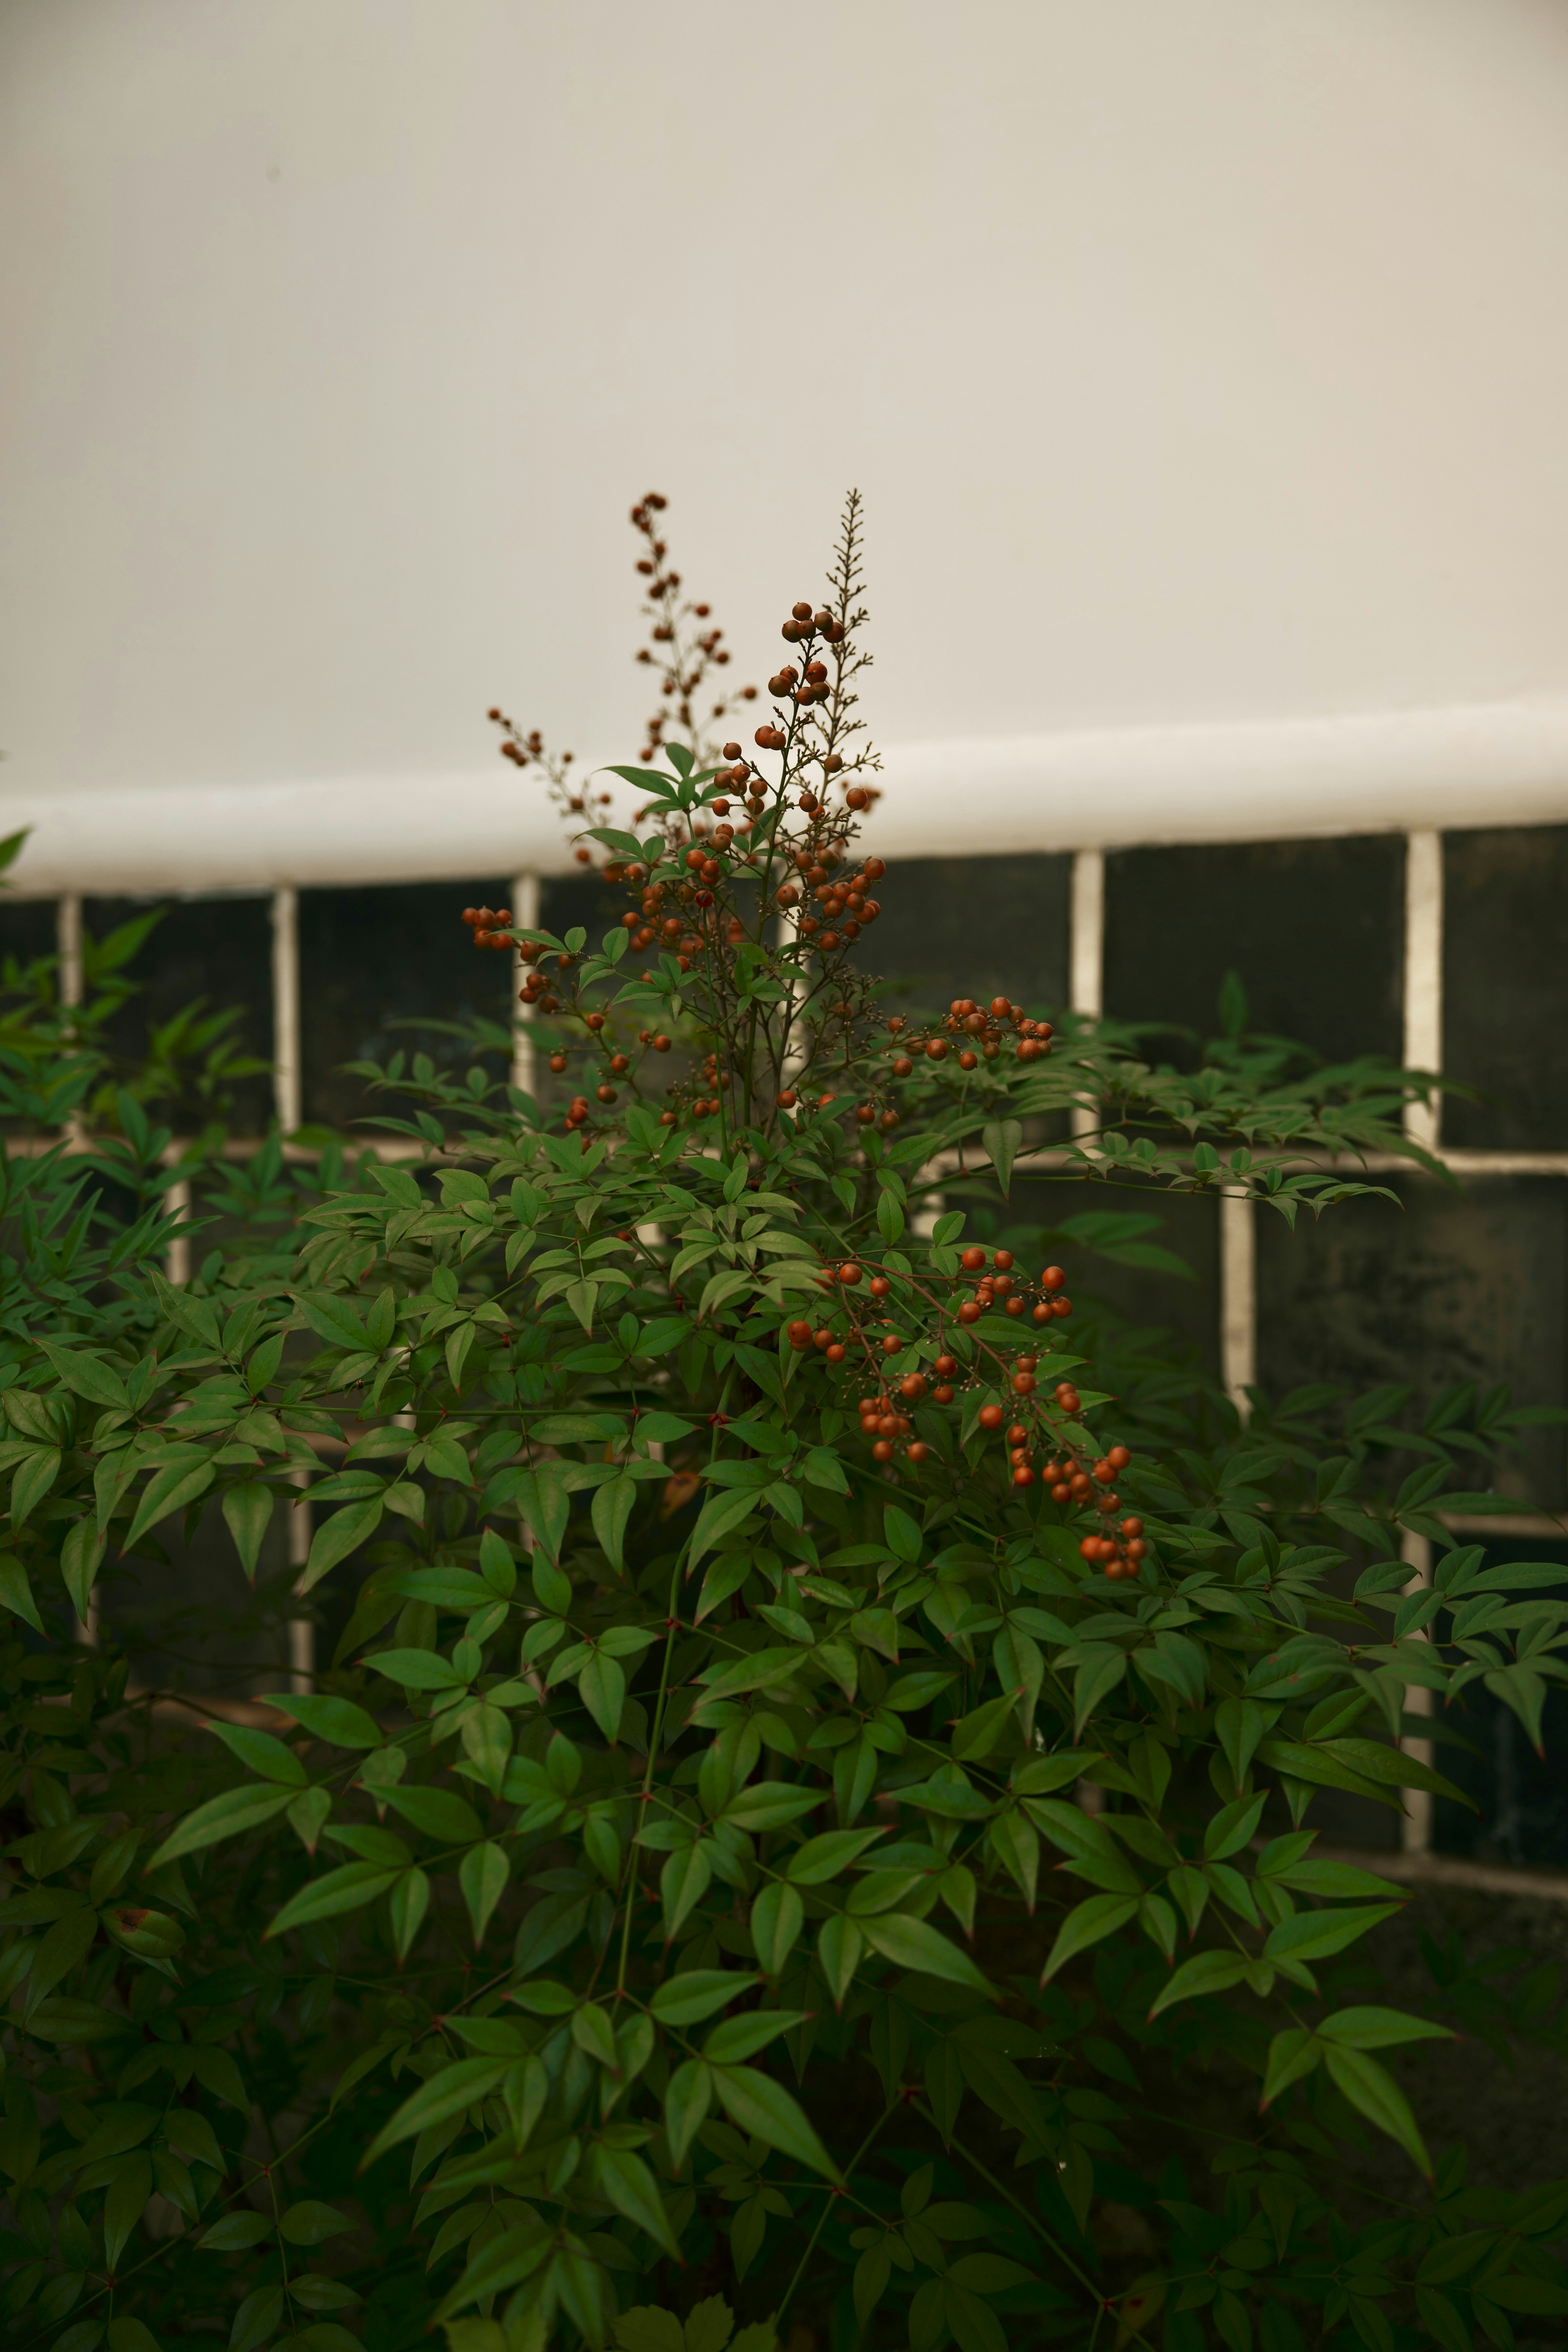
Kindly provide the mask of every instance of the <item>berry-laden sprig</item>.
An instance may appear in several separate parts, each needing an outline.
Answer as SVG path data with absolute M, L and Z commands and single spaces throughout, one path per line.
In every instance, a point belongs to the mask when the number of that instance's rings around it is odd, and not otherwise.
M 1132 1459 L 1131 1449 L 1118 1443 L 1100 1455 L 1073 1426 L 1085 1409 L 1071 1381 L 1057 1382 L 1051 1400 L 1055 1422 L 1038 1398 L 1039 1355 L 1022 1351 L 1010 1364 L 983 1338 L 969 1341 L 976 1358 L 968 1373 L 947 1347 L 944 1330 L 949 1318 L 969 1327 L 999 1302 L 1009 1316 L 1046 1326 L 1072 1315 L 1063 1268 L 1049 1265 L 1034 1286 L 1016 1280 L 1013 1254 L 970 1244 L 960 1255 L 963 1274 L 979 1277 L 972 1295 L 953 1303 L 959 1276 L 944 1296 L 900 1271 L 900 1307 L 906 1311 L 918 1300 L 926 1308 L 926 1332 L 910 1338 L 891 1324 L 887 1303 L 895 1291 L 894 1278 L 855 1259 L 825 1267 L 821 1286 L 834 1296 L 834 1311 L 817 1325 L 797 1317 L 784 1327 L 788 1346 L 799 1356 L 815 1350 L 847 1387 L 865 1367 L 879 1377 L 874 1391 L 858 1397 L 856 1410 L 874 1463 L 889 1465 L 900 1457 L 918 1472 L 931 1456 L 931 1444 L 914 1434 L 913 1412 L 924 1405 L 946 1412 L 960 1403 L 960 1391 L 1003 1387 L 1013 1393 L 1012 1412 L 993 1399 L 980 1405 L 975 1421 L 983 1432 L 1003 1433 L 1008 1484 L 1021 1491 L 1043 1483 L 1052 1502 L 1076 1515 L 1093 1505 L 1099 1523 L 1079 1543 L 1080 1556 L 1112 1580 L 1136 1576 L 1148 1550 L 1142 1518 L 1131 1515 L 1112 1525 L 1121 1502 L 1113 1482 Z M 930 1353 L 931 1373 L 907 1367 L 893 1386 L 881 1379 L 879 1360 L 898 1356 L 906 1366 L 910 1354 Z M 1048 1456 L 1037 1470 L 1036 1454 Z

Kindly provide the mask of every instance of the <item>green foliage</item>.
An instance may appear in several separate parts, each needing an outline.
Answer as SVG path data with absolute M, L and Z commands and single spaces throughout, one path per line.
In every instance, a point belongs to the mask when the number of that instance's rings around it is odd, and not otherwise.
M 778 773 L 671 744 L 667 768 L 632 772 L 658 829 L 612 839 L 635 916 L 603 944 L 526 935 L 551 970 L 560 1039 L 616 1097 L 554 1118 L 531 1097 L 399 1070 L 411 1156 L 211 1169 L 204 1201 L 237 1234 L 181 1286 L 164 1278 L 161 1151 L 129 1094 L 119 1223 L 90 1193 L 96 1143 L 6 1158 L 0 1366 L 11 1517 L 0 1572 L 0 1792 L 12 1811 L 1 1922 L 7 2341 L 81 2352 L 200 2340 L 395 2351 L 440 2326 L 453 2352 L 615 2344 L 623 2352 L 765 2352 L 801 2320 L 836 2343 L 1004 2352 L 1010 2334 L 1090 2346 L 1112 2311 L 1122 2339 L 1173 2347 L 1510 2343 L 1510 2315 L 1563 2314 L 1568 2184 L 1468 2189 L 1462 2152 L 1428 2156 L 1405 2053 L 1458 2031 L 1564 2048 L 1554 1981 L 1433 1946 L 1428 2010 L 1384 2004 L 1366 1943 L 1407 1890 L 1320 1848 L 1307 1816 L 1323 1789 L 1398 1810 L 1404 1790 L 1460 1793 L 1401 1739 L 1407 1690 L 1492 1690 L 1532 1726 L 1563 1664 L 1567 1612 L 1529 1568 L 1488 1568 L 1433 1515 L 1516 1426 L 1504 1400 L 1455 1392 L 1415 1424 L 1401 1396 L 1258 1398 L 1249 1422 L 1151 1338 L 1071 1312 L 1005 1193 L 1023 1169 L 1251 1192 L 1291 1214 L 1357 1188 L 1304 1147 L 1398 1149 L 1403 1079 L 1379 1068 L 1293 1076 L 1237 1038 L 1193 1077 L 1152 1070 L 1129 1040 L 993 1005 L 878 1034 L 873 988 L 822 935 L 858 805 L 826 797 L 874 772 L 851 717 L 859 667 L 853 511 L 828 604 L 800 651 L 825 659 L 821 701 L 775 697 Z M 277 1689 L 202 1729 L 129 1686 L 126 1656 L 77 1637 L 100 1572 L 157 1573 L 174 1529 L 223 1526 L 248 1577 L 305 1480 L 315 1528 L 299 1589 L 337 1643 L 310 1691 Z M 1074 1214 L 1047 1244 L 1160 1268 L 1144 1213 Z M 628 976 L 625 946 L 659 889 L 698 941 Z M 71 1040 L 51 1035 L 19 1056 L 17 1084 L 71 1116 Z M 818 930 L 773 937 L 781 873 L 826 895 Z M 755 782 L 750 835 L 692 838 L 699 811 Z M 637 1030 L 689 1057 L 668 1093 L 642 1096 Z M 1047 1145 L 1042 1113 L 1103 1106 L 1096 1133 Z M 1441 1547 L 1429 1593 L 1395 1555 L 1405 1528 Z M 1224 2123 L 1189 2113 L 1208 2083 L 1242 2086 Z M 1105 2231 L 1107 2207 L 1140 2214 L 1137 2263 Z

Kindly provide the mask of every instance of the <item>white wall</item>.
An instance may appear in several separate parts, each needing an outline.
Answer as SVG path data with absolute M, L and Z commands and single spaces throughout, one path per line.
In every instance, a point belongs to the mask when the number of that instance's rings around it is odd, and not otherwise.
M 815 589 L 843 486 L 868 494 L 879 735 L 897 743 L 1367 712 L 1555 695 L 1568 684 L 1568 14 L 1557 0 L 850 0 L 811 13 L 720 0 L 3 0 L 0 26 L 0 824 L 41 815 L 63 789 L 408 780 L 484 769 L 492 698 L 586 750 L 637 749 L 629 500 L 649 486 L 668 491 L 678 551 L 760 677 L 788 600 Z

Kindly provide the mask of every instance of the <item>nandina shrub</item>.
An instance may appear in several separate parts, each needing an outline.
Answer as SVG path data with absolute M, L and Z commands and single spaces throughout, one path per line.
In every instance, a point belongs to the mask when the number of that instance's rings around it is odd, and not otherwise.
M 1403 1790 L 1458 1793 L 1402 1740 L 1410 1686 L 1454 1700 L 1480 1680 L 1537 1731 L 1568 1614 L 1430 1515 L 1521 1416 L 1458 1391 L 1414 1427 L 1399 1399 L 1257 1398 L 1248 1423 L 1168 1350 L 1105 1326 L 1097 1361 L 1060 1268 L 1009 1203 L 1015 1170 L 1245 1194 L 1291 1217 L 1358 1190 L 1346 1154 L 1400 1150 L 1405 1078 L 1371 1063 L 1322 1074 L 1237 1042 L 1189 1076 L 1149 1066 L 1130 1034 L 964 999 L 933 1020 L 882 1019 L 862 940 L 892 878 L 860 844 L 877 769 L 856 712 L 865 661 L 853 500 L 824 599 L 794 604 L 764 724 L 708 757 L 691 700 L 721 647 L 678 591 L 651 498 L 635 512 L 670 709 L 625 781 L 639 815 L 582 828 L 627 908 L 598 947 L 468 909 L 479 947 L 519 948 L 540 1059 L 582 1081 L 561 1107 L 416 1072 L 417 1159 L 327 1162 L 290 1232 L 216 1250 L 189 1286 L 164 1281 L 151 1213 L 61 1271 L 49 1233 L 25 1224 L 1 1371 L 13 1486 L 0 1598 L 32 1632 L 4 1649 L 9 1890 L 1 1916 L 11 2342 L 125 2352 L 195 2341 L 392 2348 L 442 2322 L 457 2352 L 612 2340 L 629 2352 L 761 2352 L 784 2339 L 997 2352 L 1008 2342 L 1416 2346 L 1510 2342 L 1510 2315 L 1568 2312 L 1556 2236 L 1568 2184 L 1468 2189 L 1462 2150 L 1430 2161 L 1397 2055 L 1472 2021 L 1562 2044 L 1552 1981 L 1527 1976 L 1510 2003 L 1445 1950 L 1423 2011 L 1384 2003 L 1363 1940 L 1407 1899 L 1403 1885 L 1319 1849 L 1310 1811 L 1323 1790 L 1398 1810 Z M 305 1477 L 316 1516 L 302 1589 L 337 1638 L 331 1669 L 197 1735 L 127 1694 L 125 1658 L 71 1639 L 119 1562 L 156 1583 L 159 1529 L 218 1510 L 247 1570 Z M 607 805 L 504 720 L 504 747 L 585 819 Z M 1064 1227 L 1084 1258 L 1144 1221 L 1079 1215 Z M 1410 1591 L 1401 1528 L 1442 1547 L 1432 1588 Z M 275 1156 L 247 1205 L 275 1215 Z

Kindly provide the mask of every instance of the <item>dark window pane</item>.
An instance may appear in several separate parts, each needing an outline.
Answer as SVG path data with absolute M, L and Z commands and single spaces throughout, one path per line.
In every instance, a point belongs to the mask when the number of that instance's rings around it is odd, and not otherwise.
M 0 893 L 0 961 L 12 957 L 24 967 L 40 958 L 55 956 L 57 950 L 57 902 L 52 899 L 19 899 Z
M 1468 1181 L 1458 1191 L 1417 1178 L 1397 1180 L 1404 1212 L 1375 1199 L 1348 1201 L 1291 1234 L 1277 1213 L 1258 1208 L 1258 1376 L 1272 1396 L 1321 1381 L 1363 1391 L 1387 1382 L 1406 1384 L 1426 1401 L 1459 1382 L 1506 1383 L 1517 1406 L 1560 1403 L 1568 1318 L 1565 1309 L 1565 1265 L 1568 1261 L 1568 1187 L 1551 1178 Z M 1556 1505 L 1564 1494 L 1563 1433 L 1549 1427 L 1529 1433 L 1524 1455 L 1499 1468 L 1499 1486 L 1541 1506 Z
M 1402 1054 L 1404 840 L 1390 836 L 1361 839 L 1141 849 L 1116 853 L 1107 857 L 1104 997 L 1107 1012 L 1121 1019 L 1176 1022 L 1205 1039 L 1218 1034 L 1217 1002 L 1227 971 L 1237 971 L 1247 994 L 1249 1031 L 1297 1039 L 1332 1063 L 1375 1052 L 1396 1059 Z M 1153 1040 L 1151 1057 L 1192 1066 L 1194 1048 Z
M 1568 1695 L 1551 1690 L 1542 1716 L 1544 1757 L 1538 1755 L 1517 1715 L 1479 1684 L 1471 1684 L 1451 1708 L 1451 1727 L 1469 1744 L 1462 1748 L 1446 1741 L 1435 1751 L 1436 1767 L 1479 1804 L 1479 1814 L 1444 1798 L 1435 1801 L 1434 1843 L 1439 1852 L 1513 1865 L 1568 1867 L 1568 1786 L 1562 1761 L 1568 1740 Z M 1568 1598 L 1568 1545 L 1511 1537 L 1485 1545 L 1488 1567 L 1519 1561 L 1561 1561 L 1564 1580 L 1561 1588 L 1535 1588 L 1530 1600 Z
M 856 946 L 860 967 L 888 981 L 889 1003 L 943 1013 L 956 995 L 981 1001 L 1003 992 L 1038 1013 L 1062 1007 L 1068 989 L 1068 909 L 1071 860 L 1064 856 L 897 860 L 874 889 L 882 915 Z
M 1445 837 L 1444 1065 L 1447 1073 L 1479 1089 L 1479 1101 L 1445 1100 L 1442 1132 L 1446 1142 L 1483 1148 L 1568 1149 L 1568 1021 L 1563 1020 L 1563 908 L 1568 897 L 1568 826 L 1451 834 Z
M 595 875 L 548 877 L 541 882 L 541 927 L 563 939 L 568 930 L 578 926 L 587 932 L 587 950 L 597 950 L 605 932 L 619 925 L 622 914 L 638 903 L 624 886 L 616 887 Z
M 428 1054 L 439 1066 L 466 1067 L 469 1057 L 455 1040 L 423 1024 L 484 1019 L 505 1025 L 510 1014 L 512 956 L 477 950 L 460 912 L 468 904 L 507 907 L 510 883 L 492 878 L 472 882 L 300 891 L 299 918 L 303 1058 L 303 1110 L 306 1122 L 340 1128 L 381 1108 L 401 1115 L 406 1107 L 394 1097 L 366 1097 L 363 1078 L 344 1073 L 342 1064 L 367 1059 L 384 1065 L 395 1052 Z
M 163 1032 L 190 1076 L 172 1103 L 159 1112 L 180 1133 L 193 1133 L 230 1103 L 230 1121 L 238 1134 L 262 1134 L 272 1116 L 273 1099 L 269 1071 L 228 1079 L 216 1067 L 210 1097 L 195 1081 L 205 1054 L 200 1025 L 208 1017 L 237 1007 L 242 1017 L 220 1034 L 230 1042 L 229 1057 L 270 1061 L 272 1049 L 270 895 L 166 902 L 151 934 L 123 971 L 137 985 L 137 992 L 116 1015 L 107 1034 L 110 1050 L 129 1067 L 146 1059 L 154 1033 Z M 145 899 L 94 898 L 83 903 L 84 930 L 99 943 L 158 903 Z M 196 1006 L 201 1008 L 183 1038 L 168 1027 Z

